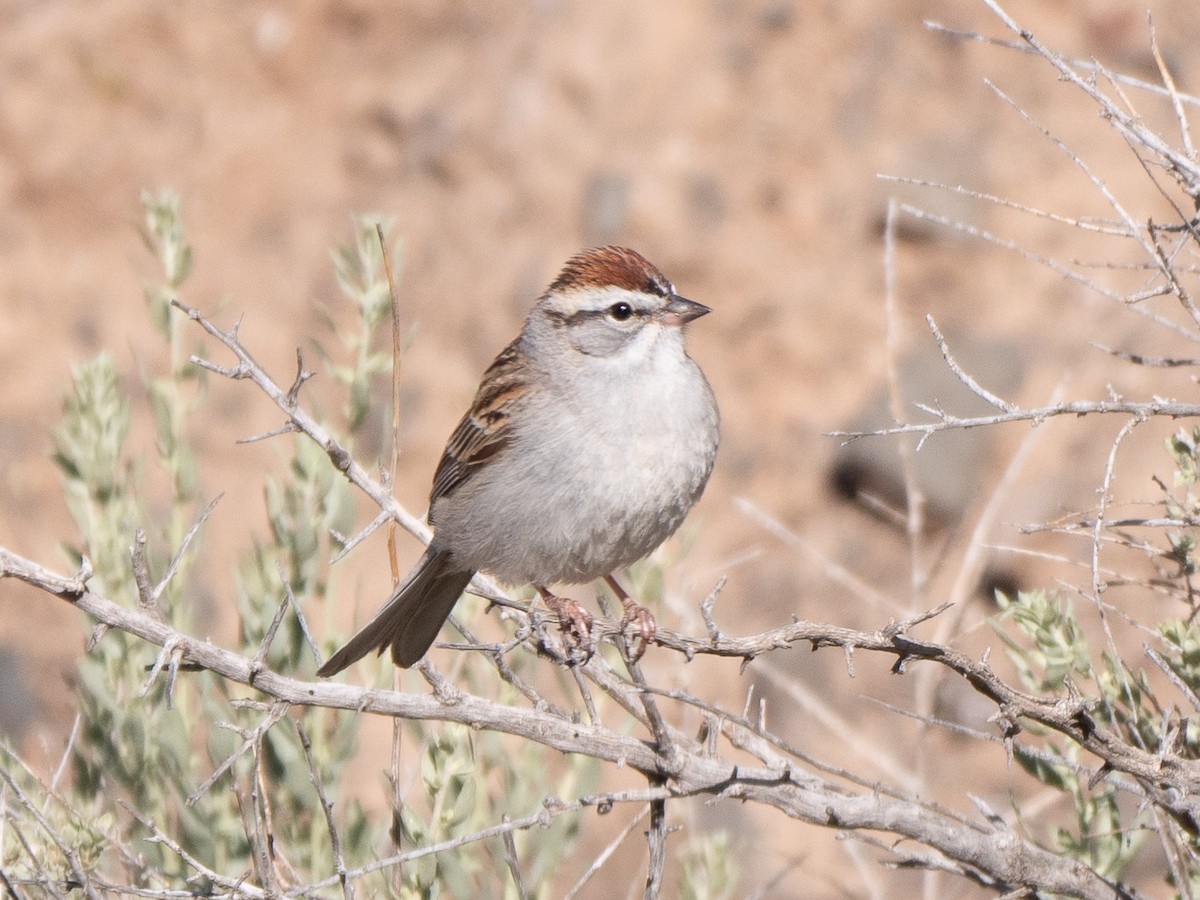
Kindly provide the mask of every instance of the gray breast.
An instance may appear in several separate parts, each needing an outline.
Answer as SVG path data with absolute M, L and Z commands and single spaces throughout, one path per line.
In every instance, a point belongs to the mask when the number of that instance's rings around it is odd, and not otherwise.
M 638 378 L 634 384 L 595 381 L 588 395 L 547 393 L 539 400 L 546 408 L 530 410 L 514 433 L 514 441 L 504 454 L 436 508 L 439 542 L 450 548 L 462 565 L 488 572 L 504 583 L 579 583 L 592 580 L 646 556 L 677 529 L 703 489 L 715 458 L 718 436 L 716 405 L 702 374 L 685 355 L 669 380 Z

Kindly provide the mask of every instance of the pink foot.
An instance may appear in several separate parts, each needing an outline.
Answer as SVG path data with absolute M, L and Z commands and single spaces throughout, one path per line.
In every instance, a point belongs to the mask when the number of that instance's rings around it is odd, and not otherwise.
M 591 634 L 593 616 L 577 602 L 569 598 L 559 597 L 542 588 L 537 587 L 547 608 L 558 616 L 564 643 L 570 657 L 574 659 L 577 650 L 581 658 L 577 661 L 586 662 L 594 653 L 594 645 Z

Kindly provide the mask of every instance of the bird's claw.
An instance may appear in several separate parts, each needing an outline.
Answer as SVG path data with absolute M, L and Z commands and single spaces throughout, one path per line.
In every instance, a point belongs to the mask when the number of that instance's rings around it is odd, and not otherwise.
M 630 662 L 636 663 L 644 654 L 649 644 L 656 639 L 656 621 L 649 609 L 634 602 L 625 597 L 622 601 L 624 606 L 624 614 L 620 622 L 620 633 L 623 637 L 630 626 L 636 626 L 636 630 L 632 641 L 627 644 L 627 657 Z
M 594 653 L 594 644 L 591 633 L 593 617 L 584 607 L 572 599 L 547 594 L 543 598 L 547 607 L 558 616 L 565 649 L 573 662 L 586 663 Z

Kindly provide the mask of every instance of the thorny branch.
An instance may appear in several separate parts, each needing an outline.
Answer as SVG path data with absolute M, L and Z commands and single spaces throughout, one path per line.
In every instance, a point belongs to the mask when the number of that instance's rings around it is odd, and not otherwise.
M 939 432 L 955 429 L 987 427 L 1016 422 L 1029 422 L 1036 426 L 1051 418 L 1062 416 L 1115 415 L 1131 416 L 1141 421 L 1152 417 L 1176 419 L 1200 417 L 1200 405 L 1159 399 L 1134 401 L 1116 398 L 1102 401 L 1071 401 L 1030 408 L 1016 408 L 993 415 L 979 416 L 958 416 L 940 409 L 924 407 L 925 411 L 937 417 L 935 421 L 901 423 L 867 432 L 831 431 L 829 435 L 851 441 L 866 437 L 906 434 L 919 434 L 924 439 Z
M 804 822 L 846 830 L 879 829 L 919 842 L 992 883 L 1010 888 L 1034 887 L 1072 897 L 1128 897 L 1135 896 L 1082 864 L 1042 849 L 998 821 L 971 822 L 917 799 L 900 799 L 872 790 L 855 790 L 805 774 L 768 745 L 739 739 L 736 746 L 757 756 L 760 764 L 745 764 L 714 754 L 706 744 L 674 732 L 666 750 L 639 737 L 540 709 L 511 706 L 457 689 L 451 695 L 407 693 L 296 679 L 277 673 L 246 657 L 183 634 L 141 609 L 124 607 L 88 590 L 81 580 L 55 573 L 0 547 L 0 577 L 13 577 L 69 602 L 99 621 L 160 647 L 172 642 L 186 662 L 255 689 L 280 704 L 341 709 L 420 720 L 439 720 L 514 735 L 566 753 L 578 753 L 638 771 L 662 783 L 661 799 L 703 795 L 761 803 Z M 986 663 L 974 662 L 951 648 L 912 640 L 902 633 L 912 623 L 897 623 L 873 634 L 800 621 L 762 636 L 727 639 L 733 657 L 799 643 L 814 647 L 845 646 L 894 654 L 898 673 L 913 660 L 930 660 L 954 670 L 1000 707 L 999 721 L 1010 739 L 1028 719 L 1070 736 L 1102 759 L 1103 769 L 1128 773 L 1183 819 L 1200 821 L 1200 763 L 1167 759 L 1131 748 L 1091 720 L 1084 702 L 1035 697 L 1006 686 Z M 589 677 L 600 663 L 598 653 L 582 667 Z M 671 635 L 666 645 L 688 645 L 690 640 Z

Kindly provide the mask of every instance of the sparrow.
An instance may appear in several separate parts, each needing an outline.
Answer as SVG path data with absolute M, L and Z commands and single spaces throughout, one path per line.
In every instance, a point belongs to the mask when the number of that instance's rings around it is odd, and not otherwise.
M 389 649 L 396 666 L 410 667 L 423 657 L 476 572 L 483 571 L 505 585 L 533 584 L 572 642 L 590 654 L 591 615 L 577 603 L 552 593 L 549 586 L 605 580 L 623 605 L 622 635 L 632 623 L 641 637 L 635 660 L 655 637 L 655 618 L 622 589 L 612 574 L 645 557 L 675 532 L 702 493 L 714 465 L 719 441 L 719 416 L 713 390 L 685 349 L 684 327 L 711 309 L 679 295 L 661 271 L 633 249 L 609 246 L 584 251 L 571 258 L 535 304 L 520 333 L 487 368 L 470 407 L 449 438 L 433 478 L 428 517 L 434 534 L 422 557 L 371 620 L 318 670 L 318 676 L 333 676 L 371 652 Z

